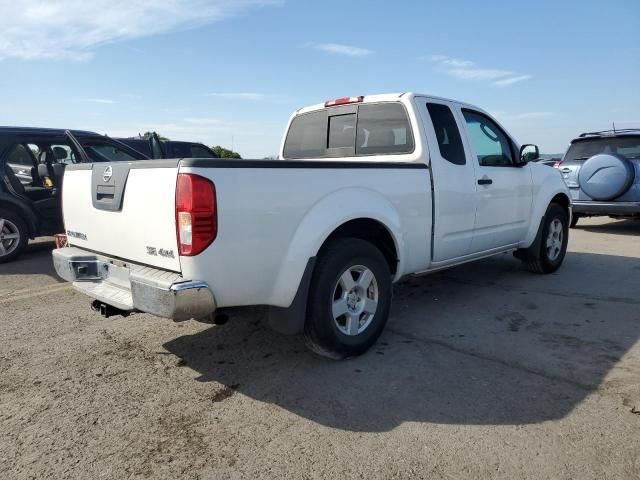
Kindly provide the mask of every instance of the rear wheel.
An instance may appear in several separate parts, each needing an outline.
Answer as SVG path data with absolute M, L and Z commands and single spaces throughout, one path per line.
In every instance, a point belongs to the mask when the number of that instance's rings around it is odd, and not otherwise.
M 568 216 L 566 210 L 558 204 L 552 203 L 549 206 L 544 217 L 539 238 L 531 247 L 520 252 L 518 256 L 522 259 L 525 264 L 526 268 L 535 273 L 552 273 L 558 269 L 562 263 L 566 254 L 568 239 Z
M 5 210 L 0 210 L 0 263 L 4 263 L 12 260 L 19 256 L 27 245 L 28 239 L 28 234 L 26 225 L 20 216 L 11 211 Z
M 373 345 L 381 333 L 388 318 L 392 294 L 391 275 L 388 264 L 383 255 L 375 246 L 363 240 L 352 238 L 337 239 L 326 247 L 317 261 L 310 288 L 304 333 L 307 347 L 318 354 L 335 359 L 340 359 L 361 354 Z

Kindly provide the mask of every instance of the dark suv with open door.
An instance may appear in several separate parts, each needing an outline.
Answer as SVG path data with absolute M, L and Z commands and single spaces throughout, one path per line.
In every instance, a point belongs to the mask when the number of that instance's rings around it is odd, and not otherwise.
M 0 127 L 0 264 L 18 257 L 30 238 L 64 232 L 61 205 L 61 191 L 65 165 L 86 162 L 127 161 L 149 159 L 145 155 L 113 139 L 93 132 L 21 127 Z
M 587 216 L 610 216 L 616 218 L 640 218 L 640 129 L 626 129 L 584 133 L 574 139 L 561 161 L 556 164 L 572 194 L 573 213 L 572 228 L 578 222 L 579 218 Z

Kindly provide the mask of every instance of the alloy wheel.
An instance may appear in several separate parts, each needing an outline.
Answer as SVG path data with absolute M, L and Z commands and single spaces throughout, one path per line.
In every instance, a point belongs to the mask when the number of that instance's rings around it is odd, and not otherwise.
M 344 335 L 354 336 L 363 332 L 371 323 L 377 310 L 379 290 L 377 281 L 372 271 L 366 267 L 359 264 L 348 268 L 342 273 L 335 285 L 332 298 L 332 314 L 335 325 Z

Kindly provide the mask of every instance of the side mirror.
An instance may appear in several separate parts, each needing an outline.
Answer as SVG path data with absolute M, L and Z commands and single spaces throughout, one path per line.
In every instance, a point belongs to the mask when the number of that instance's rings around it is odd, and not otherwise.
M 523 165 L 529 162 L 537 160 L 539 157 L 539 149 L 537 145 L 529 144 L 525 144 L 520 147 L 520 158 L 519 164 Z

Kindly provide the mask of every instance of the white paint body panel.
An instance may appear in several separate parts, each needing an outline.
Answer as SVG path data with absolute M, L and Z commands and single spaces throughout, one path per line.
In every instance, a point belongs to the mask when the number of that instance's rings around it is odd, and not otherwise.
M 286 307 L 291 303 L 309 258 L 316 255 L 325 239 L 340 225 L 356 218 L 371 218 L 384 224 L 393 237 L 401 259 L 397 276 L 427 268 L 429 263 L 431 211 L 431 198 L 427 186 L 429 182 L 428 169 L 374 169 L 182 168 L 179 173 L 193 173 L 209 178 L 215 183 L 218 201 L 218 236 L 212 245 L 197 257 L 181 257 L 183 276 L 207 281 L 214 292 L 218 306 L 262 304 Z
M 87 234 L 87 241 L 70 237 L 71 244 L 125 259 L 181 273 L 184 279 L 205 281 L 209 284 L 219 307 L 260 304 L 288 307 L 294 298 L 309 259 L 317 254 L 324 241 L 336 228 L 350 220 L 367 217 L 383 224 L 393 238 L 398 256 L 396 280 L 407 274 L 432 271 L 507 250 L 531 245 L 550 200 L 557 194 L 570 195 L 557 170 L 534 164 L 519 168 L 492 168 L 493 185 L 484 188 L 476 183 L 486 172 L 479 166 L 468 141 L 460 108 L 471 108 L 487 114 L 474 106 L 435 97 L 412 94 L 391 94 L 365 97 L 365 102 L 401 102 L 406 108 L 414 135 L 415 149 L 410 154 L 336 158 L 331 161 L 406 162 L 420 163 L 431 168 L 304 168 L 296 166 L 281 168 L 185 167 L 131 169 L 126 187 L 122 212 L 111 212 L 93 209 L 91 198 L 91 170 L 71 170 L 65 174 L 63 200 L 66 229 Z M 178 172 L 196 174 L 211 179 L 215 183 L 218 213 L 218 236 L 203 253 L 193 257 L 168 258 L 146 254 L 147 245 L 177 251 L 175 225 L 175 185 Z M 443 103 L 454 109 L 468 163 L 460 168 L 441 158 L 425 101 Z M 302 113 L 324 108 L 317 104 L 295 112 Z

